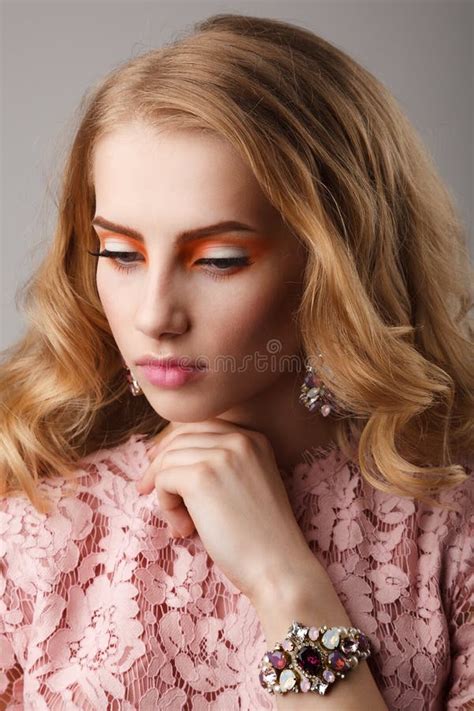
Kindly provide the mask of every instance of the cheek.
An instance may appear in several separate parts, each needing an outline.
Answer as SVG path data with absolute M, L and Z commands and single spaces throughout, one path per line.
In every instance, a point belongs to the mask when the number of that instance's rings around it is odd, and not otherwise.
M 210 332 L 218 342 L 217 349 L 228 353 L 256 351 L 267 352 L 265 344 L 272 339 L 280 339 L 284 352 L 292 352 L 296 344 L 295 331 L 296 327 L 293 316 L 301 297 L 301 289 L 293 284 L 284 284 L 281 279 L 276 282 L 274 278 L 266 279 L 262 276 L 257 283 L 249 284 L 237 293 L 234 293 L 230 302 L 214 309 L 209 319 Z
M 113 335 L 117 335 L 120 331 L 120 326 L 126 324 L 130 316 L 127 311 L 130 307 L 130 299 L 125 292 L 122 292 L 112 272 L 98 267 L 96 278 L 97 289 L 100 301 Z
M 96 274 L 96 282 L 99 298 L 107 318 L 113 313 L 112 285 L 111 281 L 100 267 L 100 262 Z

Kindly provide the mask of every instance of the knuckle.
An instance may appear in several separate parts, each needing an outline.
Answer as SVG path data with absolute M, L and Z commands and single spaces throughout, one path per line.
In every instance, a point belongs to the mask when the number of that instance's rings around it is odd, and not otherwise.
M 252 444 L 249 437 L 243 433 L 239 432 L 229 434 L 229 440 L 232 447 L 237 451 L 242 453 L 246 453 L 252 448 Z
M 256 440 L 263 443 L 268 441 L 266 435 L 259 431 L 254 431 L 254 433 L 253 434 Z
M 194 471 L 197 486 L 201 488 L 208 484 L 214 480 L 216 475 L 214 469 L 206 462 L 200 462 L 196 464 Z
M 269 440 L 267 436 L 264 434 L 260 432 L 256 432 L 255 435 L 255 439 L 259 448 L 263 451 L 271 449 L 271 445 Z
M 222 448 L 220 455 L 222 462 L 223 466 L 227 466 L 229 467 L 233 465 L 235 461 L 235 451 L 231 449 L 224 448 L 223 450 Z

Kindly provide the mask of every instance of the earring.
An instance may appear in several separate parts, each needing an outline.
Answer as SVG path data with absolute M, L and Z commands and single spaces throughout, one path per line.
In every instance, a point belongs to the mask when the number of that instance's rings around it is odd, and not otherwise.
M 125 363 L 124 368 L 126 372 L 126 377 L 129 384 L 129 388 L 133 396 L 139 396 L 142 392 L 141 388 L 139 384 L 130 370 Z
M 338 409 L 336 400 L 334 395 L 323 383 L 320 377 L 318 376 L 314 367 L 306 364 L 306 374 L 303 382 L 301 386 L 300 402 L 305 405 L 310 412 L 317 410 L 325 417 L 331 413 Z M 322 358 L 321 353 L 318 357 Z

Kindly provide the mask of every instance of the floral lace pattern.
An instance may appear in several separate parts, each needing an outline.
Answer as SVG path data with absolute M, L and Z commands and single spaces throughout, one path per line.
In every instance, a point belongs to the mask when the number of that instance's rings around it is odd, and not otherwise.
M 38 514 L 24 496 L 0 499 L 0 708 L 12 710 L 123 711 L 231 711 L 276 710 L 276 702 L 258 683 L 258 663 L 268 647 L 258 617 L 248 599 L 220 572 L 206 552 L 197 533 L 186 539 L 171 539 L 154 492 L 140 496 L 134 487 L 149 465 L 148 448 L 141 435 L 133 435 L 123 445 L 93 453 L 81 461 L 72 485 L 60 478 L 42 481 L 40 487 L 54 503 L 53 514 Z M 457 512 L 427 507 L 412 500 L 379 492 L 366 483 L 355 463 L 346 459 L 336 446 L 305 449 L 305 458 L 288 474 L 282 473 L 296 518 L 313 553 L 324 566 L 352 622 L 370 636 L 373 654 L 367 662 L 390 711 L 436 711 L 474 708 L 474 625 L 472 621 L 474 490 L 472 463 L 464 462 L 470 479 L 439 497 L 457 506 Z

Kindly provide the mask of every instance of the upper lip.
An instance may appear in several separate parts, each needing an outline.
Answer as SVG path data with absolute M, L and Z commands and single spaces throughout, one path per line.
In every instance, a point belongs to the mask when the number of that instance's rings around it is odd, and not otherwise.
M 199 361 L 193 360 L 187 356 L 171 357 L 158 357 L 147 354 L 136 360 L 136 365 L 142 365 L 168 367 L 178 366 L 185 367 L 202 367 Z

